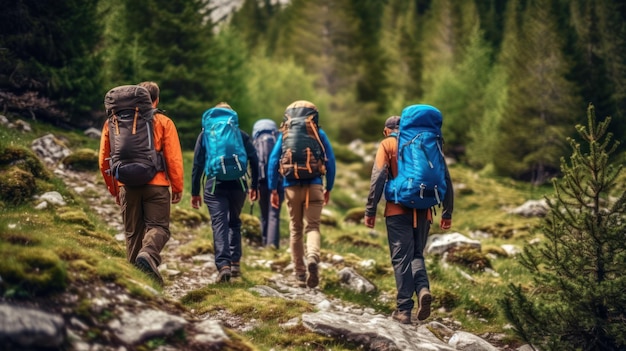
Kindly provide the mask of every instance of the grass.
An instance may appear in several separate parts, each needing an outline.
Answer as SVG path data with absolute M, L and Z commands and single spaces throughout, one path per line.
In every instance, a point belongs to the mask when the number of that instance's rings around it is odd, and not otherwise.
M 68 200 L 68 208 L 61 211 L 32 209 L 36 203 L 29 201 L 20 205 L 0 204 L 0 273 L 6 288 L 2 293 L 6 297 L 22 297 L 43 296 L 94 280 L 118 283 L 138 298 L 149 299 L 153 296 L 136 282 L 158 288 L 148 278 L 125 261 L 125 247 L 113 238 L 113 233 L 80 197 L 67 190 L 60 180 L 53 178 L 39 181 L 37 187 L 40 191 L 57 190 Z M 508 214 L 507 210 L 552 192 L 551 186 L 535 187 L 510 180 L 483 175 L 461 165 L 455 165 L 449 168 L 456 187 L 455 209 L 451 229 L 469 237 L 473 231 L 486 231 L 494 235 L 482 241 L 482 255 L 488 259 L 493 271 L 474 271 L 466 266 L 441 262 L 441 256 L 427 256 L 427 267 L 434 295 L 432 320 L 456 320 L 463 330 L 480 335 L 489 332 L 504 333 L 512 339 L 512 333 L 505 328 L 507 322 L 496 302 L 507 289 L 508 284 L 529 282 L 531 278 L 513 257 L 503 256 L 499 245 L 511 244 L 521 248 L 532 239 L 542 237 L 535 230 L 541 221 Z M 364 173 L 362 164 L 338 164 L 336 187 L 328 207 L 337 221 L 337 226 L 322 226 L 322 259 L 329 263 L 334 255 L 341 255 L 345 260 L 331 269 L 322 269 L 321 290 L 331 298 L 340 298 L 348 302 L 375 309 L 378 313 L 389 314 L 395 307 L 395 283 L 391 268 L 381 203 L 374 232 L 363 225 L 343 222 L 344 216 L 355 207 L 364 207 L 369 185 L 369 173 Z M 179 303 L 198 314 L 229 313 L 250 324 L 252 328 L 240 335 L 242 342 L 265 351 L 277 346 L 283 350 L 315 350 L 319 349 L 350 350 L 356 346 L 309 332 L 299 323 L 286 327 L 282 326 L 303 313 L 314 311 L 314 307 L 305 302 L 263 297 L 249 289 L 257 285 L 266 285 L 274 273 L 269 267 L 249 264 L 257 260 L 272 261 L 275 267 L 283 268 L 289 264 L 287 208 L 283 206 L 281 220 L 281 245 L 279 250 L 259 249 L 244 245 L 243 278 L 231 284 L 211 286 L 188 292 Z M 190 181 L 193 152 L 184 150 L 185 188 L 182 201 L 171 209 L 181 221 L 173 224 L 176 229 L 184 223 L 203 221 L 203 226 L 186 229 L 196 232 L 197 240 L 180 248 L 178 253 L 187 257 L 213 251 L 206 206 L 198 210 L 191 209 Z M 73 149 L 98 149 L 98 141 L 73 133 L 34 123 L 32 133 L 13 133 L 0 126 L 0 149 L 17 146 L 28 147 L 33 139 L 51 132 L 63 139 Z M 339 284 L 336 272 L 347 265 L 377 285 L 377 290 L 369 294 L 351 292 Z M 438 212 L 430 233 L 440 233 Z M 373 260 L 374 266 L 365 267 L 360 264 L 366 260 Z M 252 212 L 257 216 L 260 208 L 256 204 Z M 242 212 L 248 213 L 250 206 L 247 202 Z

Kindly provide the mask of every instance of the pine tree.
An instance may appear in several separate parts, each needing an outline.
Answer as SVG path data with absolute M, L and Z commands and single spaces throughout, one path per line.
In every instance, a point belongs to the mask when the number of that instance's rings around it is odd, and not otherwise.
M 4 105 L 3 109 L 56 124 L 84 127 L 89 126 L 92 118 L 87 117 L 94 108 L 101 106 L 100 87 L 101 89 L 100 57 L 93 53 L 100 40 L 100 25 L 97 19 L 97 0 L 82 1 L 72 0 L 57 2 L 29 0 L 21 1 L 0 1 L 0 73 L 0 91 L 4 96 L 0 101 Z
M 505 116 L 501 121 L 499 134 L 507 136 L 499 139 L 493 162 L 497 173 L 537 184 L 543 183 L 558 172 L 559 159 L 566 151 L 566 146 L 563 142 L 567 127 L 575 123 L 573 110 L 582 103 L 576 87 L 569 78 L 572 72 L 571 61 L 563 52 L 563 40 L 558 34 L 558 23 L 550 6 L 543 2 L 530 0 L 523 10 L 521 26 L 516 26 L 517 34 L 509 37 L 515 39 L 514 52 L 506 54 L 504 64 L 507 70 L 508 82 L 508 94 Z M 517 21 L 518 11 L 507 13 L 507 21 Z M 520 1 L 510 3 L 509 6 L 519 5 Z M 504 38 L 509 38 L 507 33 Z
M 607 132 L 611 117 L 597 123 L 594 108 L 591 104 L 587 113 L 587 127 L 576 125 L 583 146 L 576 140 L 568 138 L 572 151 L 568 162 L 561 158 L 562 178 L 552 180 L 556 196 L 548 201 L 550 210 L 541 227 L 545 236 L 545 242 L 535 247 L 526 247 L 520 261 L 534 276 L 533 286 L 510 285 L 510 291 L 500 301 L 508 318 L 521 338 L 542 350 L 623 350 L 626 346 L 626 275 L 626 239 L 626 192 L 619 189 L 622 166 L 610 163 L 610 156 L 617 148 L 619 141 L 613 141 L 613 135 Z

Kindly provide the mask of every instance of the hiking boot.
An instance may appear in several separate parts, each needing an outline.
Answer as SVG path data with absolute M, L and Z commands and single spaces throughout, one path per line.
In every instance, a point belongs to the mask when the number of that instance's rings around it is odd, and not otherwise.
M 308 279 L 307 277 L 306 283 L 309 288 L 313 288 L 317 287 L 319 283 L 318 266 L 317 262 L 313 261 L 311 261 L 308 265 L 307 269 L 309 274 L 308 275 Z
M 406 310 L 402 311 L 403 310 L 396 310 L 391 314 L 392 318 L 402 324 L 411 324 L 411 312 Z
M 220 268 L 217 279 L 216 280 L 217 283 L 225 283 L 230 281 L 231 275 L 231 269 L 229 266 L 225 266 L 221 268 Z
M 240 277 L 241 275 L 240 265 L 238 264 L 231 264 L 231 277 L 233 278 Z
M 417 313 L 417 320 L 422 321 L 429 317 L 431 312 L 431 308 L 432 296 L 428 288 L 422 288 L 419 293 L 418 302 L 419 300 L 419 307 Z
M 135 265 L 138 269 L 145 273 L 154 280 L 163 287 L 164 283 L 162 276 L 161 276 L 157 266 L 147 254 L 141 254 L 136 257 Z
M 306 286 L 306 274 L 304 273 L 302 274 L 296 274 L 295 277 L 296 283 L 299 288 L 305 288 Z

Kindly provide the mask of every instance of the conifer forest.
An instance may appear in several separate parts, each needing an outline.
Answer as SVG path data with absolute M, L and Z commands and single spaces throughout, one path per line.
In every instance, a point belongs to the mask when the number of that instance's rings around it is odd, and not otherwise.
M 320 108 L 320 123 L 334 141 L 347 142 L 358 138 L 370 141 L 378 139 L 384 120 L 409 104 L 426 103 L 438 107 L 443 113 L 446 154 L 476 169 L 488 169 L 494 174 L 542 185 L 559 171 L 559 160 L 568 152 L 567 137 L 577 137 L 574 125 L 586 122 L 585 108 L 593 103 L 598 118 L 613 117 L 610 132 L 620 141 L 626 134 L 626 5 L 623 1 L 565 0 L 298 0 L 287 1 L 243 0 L 234 12 L 217 16 L 221 4 L 212 0 L 66 0 L 62 1 L 2 0 L 0 19 L 0 99 L 1 110 L 70 128 L 101 127 L 104 117 L 103 96 L 111 87 L 154 79 L 161 87 L 161 105 L 177 123 L 184 149 L 192 149 L 203 111 L 221 101 L 227 101 L 239 114 L 244 129 L 250 131 L 255 120 L 268 117 L 280 122 L 286 105 L 301 98 L 312 101 Z

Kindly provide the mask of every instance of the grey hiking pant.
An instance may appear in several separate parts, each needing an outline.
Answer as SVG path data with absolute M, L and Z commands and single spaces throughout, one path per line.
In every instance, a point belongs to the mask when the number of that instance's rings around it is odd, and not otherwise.
M 207 187 L 204 194 L 204 200 L 211 218 L 215 258 L 215 264 L 218 270 L 226 266 L 230 266 L 234 263 L 239 263 L 242 256 L 242 249 L 241 222 L 240 215 L 246 199 L 247 189 L 242 189 L 236 182 L 234 187 L 221 184 L 216 186 L 211 193 L 211 184 L 207 181 Z
M 164 186 L 146 185 L 138 187 L 123 186 L 120 190 L 120 202 L 126 238 L 127 261 L 133 264 L 139 253 L 147 253 L 157 266 L 161 264 L 161 258 L 160 253 L 169 239 L 171 234 L 169 230 L 171 198 L 169 187 Z
M 413 293 L 418 294 L 422 288 L 429 288 L 429 283 L 423 254 L 427 240 L 431 223 L 427 216 L 429 210 L 417 210 L 417 228 L 413 228 L 413 213 L 397 215 L 386 217 L 386 224 L 391 261 L 393 267 L 397 291 L 397 309 L 403 311 L 410 311 L 414 308 Z

